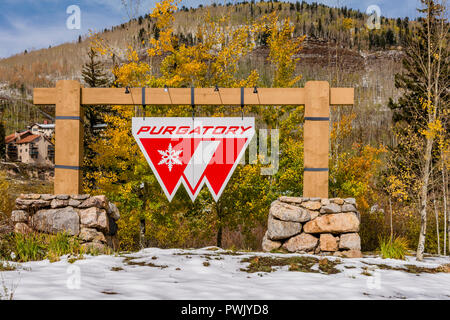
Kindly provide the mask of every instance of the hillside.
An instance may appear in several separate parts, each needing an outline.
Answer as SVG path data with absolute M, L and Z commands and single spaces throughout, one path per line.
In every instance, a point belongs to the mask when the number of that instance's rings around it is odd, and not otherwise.
M 289 17 L 295 25 L 294 37 L 305 35 L 313 39 L 320 39 L 322 44 L 327 47 L 348 48 L 355 52 L 364 51 L 371 51 L 395 49 L 403 43 L 405 35 L 414 26 L 414 22 L 410 23 L 408 19 L 381 19 L 381 29 L 369 31 L 365 26 L 368 16 L 358 11 L 345 8 L 333 8 L 322 5 L 302 3 L 263 2 L 253 3 L 244 2 L 236 5 L 217 5 L 190 9 L 183 7 L 175 14 L 175 32 L 179 37 L 181 42 L 196 42 L 197 28 L 208 11 L 214 19 L 230 13 L 232 25 L 237 25 L 249 23 L 265 14 L 277 11 L 282 18 Z M 93 35 L 87 35 L 76 42 L 20 54 L 0 60 L 0 83 L 8 83 L 11 88 L 18 89 L 29 94 L 32 87 L 45 87 L 52 86 L 58 79 L 80 79 L 82 63 L 87 60 L 87 54 Z M 127 23 L 103 30 L 95 35 L 105 40 L 109 45 L 115 49 L 115 56 L 105 61 L 110 66 L 125 59 L 125 53 L 128 45 L 145 49 L 142 40 L 157 36 L 159 32 L 152 19 L 148 15 L 131 20 Z M 264 39 L 260 40 L 259 46 L 264 46 Z
M 197 41 L 197 27 L 208 11 L 214 19 L 229 14 L 233 25 L 249 23 L 265 14 L 275 11 L 282 17 L 289 17 L 295 25 L 294 37 L 307 35 L 296 72 L 303 75 L 303 79 L 298 85 L 302 86 L 307 80 L 327 80 L 334 86 L 352 86 L 357 88 L 355 109 L 358 115 L 355 125 L 368 123 L 365 114 L 368 109 L 379 112 L 375 114 L 371 112 L 374 125 L 383 124 L 383 128 L 375 127 L 365 131 L 370 141 L 380 132 L 384 132 L 389 121 L 388 112 L 384 106 L 388 98 L 396 95 L 394 88 L 394 74 L 401 70 L 401 46 L 405 36 L 415 24 L 407 19 L 381 19 L 381 29 L 369 31 L 364 25 L 369 16 L 358 11 L 345 8 L 333 8 L 322 5 L 302 3 L 265 2 L 250 2 L 194 8 L 182 7 L 175 15 L 175 31 L 181 42 L 191 43 Z M 94 37 L 102 38 L 114 51 L 114 56 L 105 58 L 103 62 L 108 70 L 114 65 L 119 64 L 126 60 L 126 49 L 129 44 L 138 49 L 143 60 L 147 60 L 142 40 L 157 36 L 159 32 L 152 18 L 147 15 L 132 20 L 127 23 L 81 38 L 76 42 L 24 53 L 0 60 L 0 96 L 30 99 L 33 87 L 52 87 L 59 79 L 75 79 L 82 80 L 81 70 Z M 257 68 L 261 76 L 260 86 L 267 86 L 272 71 L 265 62 L 269 53 L 262 35 L 255 51 L 242 59 L 240 72 L 245 73 L 250 68 Z M 28 122 L 41 120 L 46 117 L 32 106 L 25 106 L 25 110 L 21 112 L 21 122 L 14 118 L 18 113 L 7 110 L 4 119 L 9 124 L 23 125 Z M 153 62 L 154 70 L 158 70 L 158 60 Z M 52 108 L 45 108 L 46 113 L 52 113 Z M 387 121 L 380 121 L 379 117 Z

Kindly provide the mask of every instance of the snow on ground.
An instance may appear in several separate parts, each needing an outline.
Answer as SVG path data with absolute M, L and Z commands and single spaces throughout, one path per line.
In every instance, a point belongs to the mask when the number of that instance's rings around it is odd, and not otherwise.
M 357 259 L 340 259 L 341 263 L 335 267 L 342 272 L 335 274 L 309 273 L 288 271 L 288 266 L 279 267 L 272 273 L 249 273 L 239 270 L 249 265 L 240 261 L 244 258 L 257 256 L 286 257 L 302 255 L 243 252 L 239 255 L 231 255 L 227 251 L 208 248 L 192 250 L 148 248 L 136 253 L 111 256 L 87 256 L 70 264 L 65 256 L 59 262 L 51 263 L 47 260 L 43 261 L 18 264 L 17 270 L 1 272 L 0 279 L 0 298 L 4 285 L 8 288 L 15 288 L 14 299 L 192 299 L 196 300 L 219 299 L 408 299 L 450 299 L 450 273 L 409 273 L 404 271 L 381 269 L 372 264 L 382 264 L 393 267 L 404 267 L 408 265 L 431 268 L 450 263 L 450 258 L 438 257 L 427 258 L 425 262 L 419 263 L 411 256 L 405 261 L 383 259 L 374 256 Z M 333 256 L 328 260 L 337 260 Z

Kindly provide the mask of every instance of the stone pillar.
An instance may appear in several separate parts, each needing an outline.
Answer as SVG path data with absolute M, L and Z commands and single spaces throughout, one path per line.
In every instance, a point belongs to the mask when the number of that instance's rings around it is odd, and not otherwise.
M 263 239 L 262 246 L 264 251 L 281 250 L 289 252 L 305 253 L 349 257 L 361 257 L 361 242 L 358 234 L 360 226 L 360 215 L 356 207 L 356 201 L 352 198 L 343 199 L 337 198 L 332 199 L 287 197 L 283 196 L 272 203 L 268 219 L 268 229 Z

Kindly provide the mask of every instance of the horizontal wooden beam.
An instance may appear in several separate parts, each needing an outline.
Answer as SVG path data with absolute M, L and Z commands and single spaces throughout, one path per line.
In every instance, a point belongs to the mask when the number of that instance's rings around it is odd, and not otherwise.
M 305 105 L 305 88 L 258 88 L 258 93 L 254 93 L 254 88 L 244 88 L 244 105 Z M 81 105 L 142 105 L 142 88 L 131 88 L 129 94 L 125 94 L 125 89 L 121 88 L 81 88 Z M 145 103 L 148 105 L 191 105 L 191 88 L 169 88 L 166 90 L 163 88 L 145 88 Z M 241 88 L 220 88 L 218 92 L 211 88 L 195 88 L 194 100 L 196 105 L 241 105 Z M 352 105 L 354 100 L 354 88 L 332 88 L 330 91 L 330 105 Z M 56 104 L 56 89 L 52 88 L 36 88 L 34 91 L 34 104 L 39 105 L 49 105 Z
M 330 88 L 330 105 L 353 105 L 354 103 L 354 88 Z
M 56 105 L 56 99 L 57 101 L 56 92 L 57 94 L 56 88 L 35 88 L 33 92 L 33 103 L 36 105 Z

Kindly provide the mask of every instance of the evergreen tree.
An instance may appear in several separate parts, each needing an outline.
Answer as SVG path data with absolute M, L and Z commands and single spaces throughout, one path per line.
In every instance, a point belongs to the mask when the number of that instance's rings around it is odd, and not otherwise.
M 85 152 L 84 154 L 85 160 L 83 168 L 85 173 L 95 171 L 95 169 L 89 165 L 91 159 L 95 156 L 95 152 L 91 148 L 95 135 L 94 125 L 103 123 L 103 114 L 109 112 L 111 108 L 104 106 L 84 106 L 84 113 L 85 117 L 84 126 L 84 148 Z M 98 87 L 109 87 L 110 82 L 104 71 L 104 66 L 102 62 L 97 60 L 97 52 L 91 48 L 88 54 L 89 61 L 83 66 L 82 72 L 83 80 L 88 86 L 93 88 Z
M 426 19 L 420 19 L 420 25 L 414 34 L 410 34 L 406 39 L 408 45 L 405 49 L 405 56 L 402 62 L 404 70 L 404 72 L 395 75 L 395 88 L 404 90 L 404 94 L 399 99 L 397 103 L 390 99 L 389 106 L 393 113 L 393 119 L 394 123 L 403 122 L 413 126 L 416 132 L 426 126 L 427 110 L 421 107 L 420 99 L 425 97 L 426 93 L 424 85 L 427 81 L 427 75 L 421 71 L 421 60 L 425 62 L 428 58 L 426 45 L 427 43 L 427 24 Z M 440 86 L 445 87 L 449 82 L 449 75 L 448 62 L 441 65 L 442 70 L 440 72 L 442 76 L 439 82 Z M 436 12 L 432 10 L 431 29 L 437 29 L 440 23 Z M 448 61 L 449 53 L 449 48 L 445 46 L 441 56 L 442 61 Z M 443 90 L 441 94 L 442 101 L 448 101 L 448 90 Z M 437 57 L 432 55 L 429 63 L 433 64 Z M 440 112 L 444 111 L 442 106 Z
M 96 61 L 97 54 L 92 48 L 88 54 L 89 59 L 87 63 L 83 66 L 82 73 L 83 79 L 86 84 L 90 87 L 94 88 L 95 87 L 104 87 L 108 86 L 109 82 L 104 71 L 103 63 L 100 61 Z
M 394 32 L 390 29 L 388 29 L 385 35 L 386 40 L 386 44 L 389 46 L 391 46 L 395 44 L 395 37 Z

